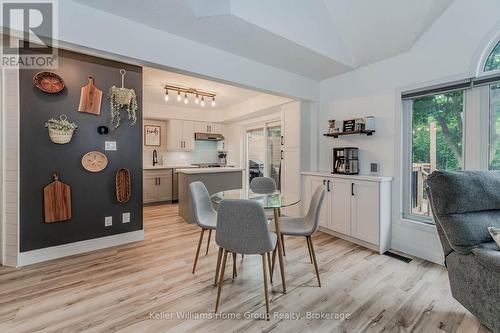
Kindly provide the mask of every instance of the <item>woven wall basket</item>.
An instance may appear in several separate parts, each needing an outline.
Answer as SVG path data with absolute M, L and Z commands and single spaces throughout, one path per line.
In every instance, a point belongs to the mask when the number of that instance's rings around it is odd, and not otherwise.
M 49 136 L 52 142 L 56 144 L 66 144 L 70 142 L 72 138 L 74 130 L 66 131 L 58 130 L 50 127 L 48 128 L 49 134 Z

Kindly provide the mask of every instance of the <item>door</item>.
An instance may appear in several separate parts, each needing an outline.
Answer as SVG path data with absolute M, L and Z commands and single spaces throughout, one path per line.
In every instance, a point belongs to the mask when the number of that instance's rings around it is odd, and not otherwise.
M 293 102 L 287 104 L 282 107 L 282 113 L 283 143 L 284 149 L 291 148 L 296 148 L 300 146 L 299 142 L 300 134 L 300 102 Z
M 266 150 L 266 159 L 264 169 L 264 175 L 267 177 L 273 178 L 278 186 L 280 181 L 281 154 L 281 125 L 276 125 L 278 126 L 267 127 Z
M 195 126 L 193 121 L 182 121 L 182 139 L 184 143 L 183 144 L 183 150 L 187 151 L 191 151 L 195 149 L 195 140 L 194 136 L 195 130 Z
M 168 174 L 166 174 L 158 177 L 157 193 L 157 200 L 160 201 L 171 201 L 172 199 L 172 175 Z
M 351 236 L 373 244 L 379 244 L 379 184 L 374 182 L 362 181 L 354 181 L 352 187 L 353 192 L 351 196 L 352 204 L 352 215 Z
M 330 216 L 328 228 L 334 231 L 347 235 L 351 235 L 351 181 L 340 179 L 332 179 L 330 186 L 330 194 L 329 198 L 330 202 Z
M 172 151 L 178 151 L 182 150 L 183 145 L 182 132 L 182 122 L 183 121 L 179 120 L 172 119 L 168 121 L 167 140 L 167 150 Z
M 247 162 L 247 168 L 248 184 L 256 177 L 264 177 L 265 146 L 264 130 L 262 127 L 257 129 L 250 130 L 246 132 L 247 138 L 246 142 Z
M 146 203 L 153 202 L 157 201 L 157 187 L 156 185 L 159 179 L 155 176 L 144 176 L 143 185 L 143 202 Z
M 311 177 L 310 182 L 310 186 L 309 195 L 304 204 L 306 208 L 304 213 L 307 213 L 313 195 L 315 191 L 318 187 L 323 187 L 327 191 L 327 183 L 328 179 L 317 177 Z M 329 217 L 329 206 L 330 206 L 329 202 L 330 192 L 326 191 L 324 200 L 320 211 L 319 222 L 321 227 L 329 228 L 329 223 L 328 225 Z M 331 184 L 330 187 L 331 190 Z

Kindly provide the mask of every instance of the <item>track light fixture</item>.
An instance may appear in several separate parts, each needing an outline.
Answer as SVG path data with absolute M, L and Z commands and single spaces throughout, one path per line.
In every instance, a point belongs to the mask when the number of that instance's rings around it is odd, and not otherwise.
M 191 94 L 195 96 L 194 102 L 202 107 L 206 106 L 205 105 L 205 97 L 212 99 L 211 104 L 212 108 L 216 106 L 215 98 L 216 94 L 212 92 L 204 91 L 192 88 L 188 88 L 176 85 L 167 84 L 164 86 L 165 92 L 165 101 L 169 101 L 169 96 L 168 92 L 174 90 L 172 91 L 177 91 L 177 101 L 181 102 L 183 100 L 185 105 L 189 103 L 188 94 Z M 184 99 L 182 98 L 181 93 L 185 94 L 184 95 Z M 201 95 L 201 100 L 199 99 Z

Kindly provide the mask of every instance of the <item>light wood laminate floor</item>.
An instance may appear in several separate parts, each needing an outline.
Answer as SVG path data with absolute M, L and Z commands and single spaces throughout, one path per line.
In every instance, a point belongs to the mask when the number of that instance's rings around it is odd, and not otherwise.
M 226 319 L 184 319 L 181 315 L 213 314 L 217 290 L 212 285 L 217 252 L 213 236 L 209 256 L 201 252 L 195 276 L 191 272 L 199 231 L 197 227 L 185 223 L 177 214 L 177 205 L 148 206 L 144 210 L 145 241 L 34 265 L 20 269 L 0 267 L 0 332 L 114 332 L 358 332 L 489 332 L 476 319 L 451 297 L 446 271 L 443 267 L 417 259 L 408 264 L 323 233 L 313 236 L 323 287 L 318 289 L 313 267 L 310 263 L 305 239 L 286 238 L 286 271 L 288 294 L 282 294 L 276 269 L 274 283 L 270 291 L 270 313 L 286 315 L 292 312 L 337 313 L 350 314 L 350 320 L 322 319 L 309 319 L 291 320 L 283 318 L 234 320 Z M 227 270 L 220 308 L 225 315 L 248 314 L 262 315 L 265 310 L 260 256 L 246 256 L 238 259 L 238 278 L 231 280 L 231 264 Z M 157 315 L 162 319 L 151 319 Z

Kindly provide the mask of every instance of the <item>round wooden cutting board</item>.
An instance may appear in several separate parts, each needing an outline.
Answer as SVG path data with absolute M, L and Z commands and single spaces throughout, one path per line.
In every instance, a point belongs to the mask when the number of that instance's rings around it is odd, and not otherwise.
M 82 165 L 87 171 L 92 172 L 99 172 L 106 168 L 108 161 L 107 156 L 102 153 L 98 151 L 90 151 L 83 156 L 81 161 Z

